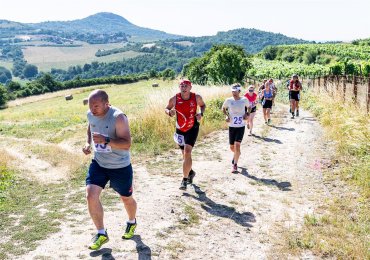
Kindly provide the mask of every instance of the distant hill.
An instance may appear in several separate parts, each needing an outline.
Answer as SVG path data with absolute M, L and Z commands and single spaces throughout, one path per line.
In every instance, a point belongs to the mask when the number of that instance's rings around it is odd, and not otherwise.
M 100 35 L 121 35 L 119 36 L 125 35 L 131 40 L 148 41 L 179 38 L 184 36 L 169 34 L 165 32 L 157 30 L 141 27 L 133 24 L 121 16 L 111 13 L 102 12 L 82 19 L 70 21 L 50 21 L 38 23 L 21 23 L 5 20 L 0 20 L 0 40 L 8 42 L 8 39 L 22 35 L 32 35 L 34 39 L 37 35 L 59 37 L 75 40 L 82 40 L 86 38 L 96 38 Z M 79 35 L 86 35 L 83 37 L 73 37 L 78 34 Z
M 240 28 L 224 32 L 218 32 L 215 36 L 192 37 L 185 37 L 176 41 L 188 41 L 194 43 L 193 48 L 198 49 L 209 50 L 211 44 L 225 44 L 230 43 L 243 46 L 247 52 L 252 53 L 256 53 L 260 51 L 265 47 L 271 45 L 301 44 L 304 43 L 315 43 L 299 39 L 289 37 L 279 33 L 274 33 L 253 29 Z
M 75 32 L 83 33 L 100 34 L 105 34 L 124 33 L 129 35 L 133 37 L 139 37 L 151 39 L 161 39 L 178 38 L 182 36 L 180 36 L 166 33 L 162 31 L 141 27 L 133 24 L 124 18 L 118 15 L 112 13 L 102 12 L 87 17 L 83 19 L 76 20 L 70 21 L 57 21 L 27 24 L 35 29 L 51 30 L 56 31 L 60 31 L 68 33 Z

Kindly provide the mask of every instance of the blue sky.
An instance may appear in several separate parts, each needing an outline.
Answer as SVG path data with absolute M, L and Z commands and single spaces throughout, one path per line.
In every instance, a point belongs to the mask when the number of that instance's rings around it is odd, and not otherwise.
M 354 39 L 370 37 L 370 0 L 287 0 L 281 1 L 263 0 L 259 1 L 255 0 L 48 0 L 10 0 L 0 8 L 0 19 L 24 22 L 59 21 L 78 19 L 100 12 L 112 12 L 122 16 L 137 25 L 160 30 L 170 33 L 193 36 L 213 35 L 220 31 L 225 31 L 238 28 L 254 28 L 267 31 L 284 34 L 288 36 L 309 40 L 323 41 L 332 40 L 350 41 Z

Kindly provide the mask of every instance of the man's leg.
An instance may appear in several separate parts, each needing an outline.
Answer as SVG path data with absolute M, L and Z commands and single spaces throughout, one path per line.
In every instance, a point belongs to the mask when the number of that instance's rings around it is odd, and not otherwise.
M 104 223 L 103 219 L 104 215 L 103 208 L 100 200 L 100 196 L 102 189 L 100 186 L 89 184 L 86 189 L 86 195 L 89 213 L 92 219 L 94 224 L 98 230 L 104 229 Z
M 299 116 L 299 101 L 296 101 L 296 116 Z
M 183 176 L 184 178 L 188 178 L 190 170 L 191 170 L 192 166 L 192 156 L 191 158 L 192 148 L 193 148 L 191 145 L 185 144 L 183 152 Z
M 89 246 L 89 249 L 93 250 L 97 250 L 101 248 L 101 246 L 109 241 L 109 239 L 105 229 L 103 220 L 104 214 L 102 205 L 100 201 L 100 196 L 102 189 L 101 187 L 93 184 L 88 184 L 86 190 L 86 195 L 88 207 L 89 212 L 94 224 L 98 230 L 97 235 L 94 236 L 93 241 Z
M 127 196 L 120 196 L 125 208 L 128 215 L 129 221 L 134 221 L 136 217 L 137 204 L 133 196 L 125 197 Z
M 235 142 L 234 145 L 234 164 L 237 164 L 241 153 L 240 146 L 241 148 L 241 143 L 239 142 Z
M 293 99 L 291 99 L 291 113 L 293 118 L 294 118 L 295 108 L 295 100 Z

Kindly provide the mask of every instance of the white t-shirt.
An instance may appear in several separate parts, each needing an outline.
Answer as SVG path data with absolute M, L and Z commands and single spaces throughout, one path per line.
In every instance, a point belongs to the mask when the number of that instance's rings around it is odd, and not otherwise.
M 238 100 L 236 100 L 232 97 L 226 99 L 223 105 L 223 108 L 228 109 L 229 114 L 230 118 L 229 126 L 232 127 L 241 127 L 245 126 L 245 121 L 244 123 L 243 117 L 245 114 L 245 107 L 249 107 L 249 100 L 244 97 L 242 97 Z

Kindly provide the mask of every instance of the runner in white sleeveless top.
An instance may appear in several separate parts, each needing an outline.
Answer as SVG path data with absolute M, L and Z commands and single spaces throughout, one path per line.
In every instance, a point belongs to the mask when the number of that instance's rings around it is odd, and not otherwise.
M 226 99 L 222 107 L 223 112 L 226 116 L 226 120 L 229 124 L 229 140 L 230 148 L 233 153 L 232 166 L 232 173 L 238 173 L 238 169 L 237 164 L 241 153 L 240 150 L 240 146 L 244 135 L 245 129 L 245 124 L 244 120 L 247 119 L 247 109 L 245 109 L 249 107 L 249 101 L 244 96 L 240 97 L 241 87 L 238 83 L 231 86 L 232 97 Z

